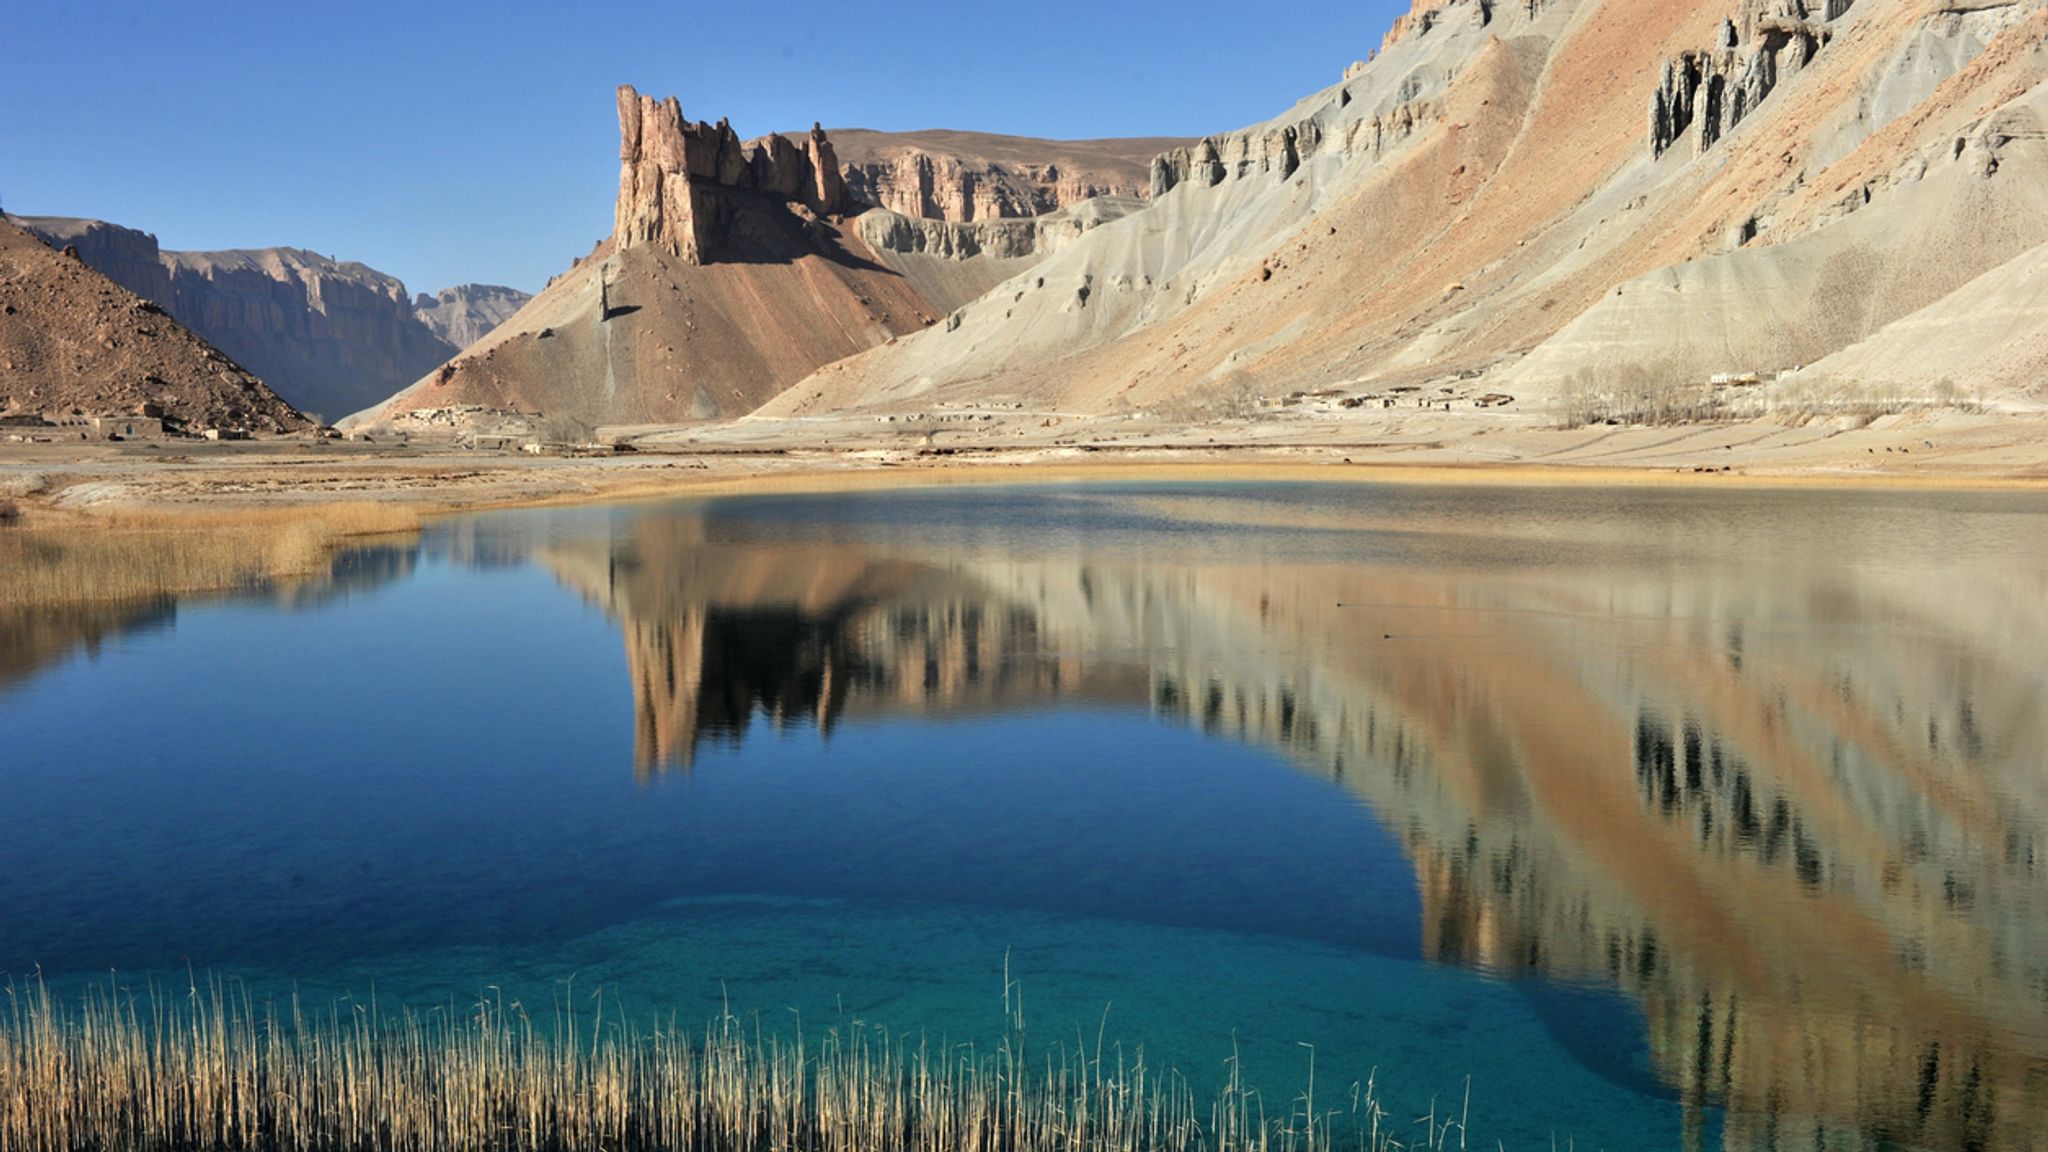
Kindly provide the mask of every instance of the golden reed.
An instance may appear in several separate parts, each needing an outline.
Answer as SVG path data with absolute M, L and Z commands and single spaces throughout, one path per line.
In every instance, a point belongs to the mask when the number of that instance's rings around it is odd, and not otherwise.
M 1312 1050 L 1308 1090 L 1287 1101 L 1267 1101 L 1240 1083 L 1234 1058 L 1226 1085 L 1203 1103 L 1183 1077 L 1080 1042 L 1027 1056 L 1020 1013 L 1008 1018 L 1005 1038 L 993 1048 L 915 1041 L 855 1022 L 809 1038 L 782 1039 L 727 1014 L 694 1034 L 660 1022 L 642 1029 L 599 998 L 587 1018 L 560 1001 L 538 1022 L 520 1005 L 487 1000 L 457 1008 L 382 1014 L 374 1004 L 341 1004 L 311 1016 L 294 1000 L 280 1009 L 219 980 L 139 993 L 102 984 L 60 1003 L 40 980 L 7 986 L 0 1022 L 0 1145 L 11 1152 L 276 1150 L 626 1152 L 655 1149 L 724 1152 L 1388 1152 L 1399 1149 L 1464 1147 L 1463 1115 L 1392 1124 L 1369 1081 L 1340 1092 L 1334 1105 L 1316 1098 Z

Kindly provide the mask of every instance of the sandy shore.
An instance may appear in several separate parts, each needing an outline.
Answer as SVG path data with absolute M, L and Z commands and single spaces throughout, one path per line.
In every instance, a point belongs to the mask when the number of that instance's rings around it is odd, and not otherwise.
M 239 443 L 0 444 L 0 497 L 23 510 L 91 522 L 94 512 L 136 513 L 374 503 L 403 505 L 424 516 L 516 506 L 674 496 L 960 484 L 1165 480 L 1242 481 L 1335 481 L 1438 484 L 2008 488 L 2048 490 L 2048 416 L 1891 416 L 1858 428 L 1756 424 L 1561 430 L 1465 417 L 1445 423 L 1231 422 L 1172 433 L 1100 422 L 1047 428 L 1021 444 L 989 428 L 947 435 L 882 431 L 848 422 L 747 422 L 696 429 L 637 431 L 635 452 L 584 456 L 536 456 L 423 444 L 401 446 L 294 440 Z

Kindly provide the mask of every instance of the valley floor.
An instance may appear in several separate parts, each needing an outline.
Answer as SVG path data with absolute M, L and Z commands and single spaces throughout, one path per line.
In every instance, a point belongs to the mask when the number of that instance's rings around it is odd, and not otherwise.
M 1271 417 L 1225 420 L 1171 429 L 1134 419 L 960 409 L 893 421 L 845 417 L 736 422 L 679 429 L 604 429 L 602 437 L 630 439 L 638 451 L 582 456 L 474 450 L 443 444 L 398 445 L 285 439 L 240 443 L 0 444 L 0 499 L 28 512 L 90 523 L 98 511 L 142 512 L 357 503 L 400 504 L 425 514 L 527 505 L 682 495 L 925 484 L 1059 482 L 1087 479 L 1342 480 L 1439 483 L 2048 487 L 2048 414 L 1926 412 L 1886 416 L 1858 427 L 1766 422 L 1658 427 L 1596 426 L 1567 430 L 1504 416 L 1433 413 Z

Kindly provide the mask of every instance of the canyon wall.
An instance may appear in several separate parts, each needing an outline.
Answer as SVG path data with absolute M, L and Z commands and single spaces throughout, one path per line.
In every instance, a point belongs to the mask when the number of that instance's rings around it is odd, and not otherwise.
M 435 335 L 413 312 L 411 298 L 401 281 L 356 262 L 342 263 L 302 249 L 279 248 L 247 251 L 165 253 L 170 275 L 169 311 L 225 349 L 302 408 L 334 417 L 375 402 L 452 356 L 459 349 Z

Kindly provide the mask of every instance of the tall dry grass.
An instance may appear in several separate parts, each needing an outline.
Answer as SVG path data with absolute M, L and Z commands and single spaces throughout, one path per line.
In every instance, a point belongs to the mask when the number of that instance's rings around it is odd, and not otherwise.
M 295 999 L 280 1010 L 219 982 L 135 995 L 101 985 L 70 1006 L 37 982 L 8 989 L 0 1029 L 0 1146 L 12 1152 L 334 1150 L 377 1152 L 690 1150 L 694 1152 L 1383 1152 L 1464 1147 L 1464 1114 L 1397 1123 L 1382 1109 L 1371 1078 L 1326 1099 L 1317 1095 L 1311 1049 L 1307 1089 L 1288 1100 L 1263 1098 L 1232 1071 L 1222 1089 L 1204 1102 L 1180 1075 L 1083 1041 L 1031 1053 L 1019 1013 L 995 1047 L 953 1046 L 851 1023 L 811 1037 L 780 1038 L 728 1014 L 694 1033 L 657 1020 L 643 1028 L 600 999 L 587 1017 L 559 1002 L 538 1021 L 519 1005 L 494 1001 L 424 1013 L 349 1004 L 312 1016 Z
M 215 511 L 131 511 L 85 513 L 31 508 L 16 526 L 0 527 L 0 607 L 27 607 L 130 600 L 192 593 L 236 590 L 325 571 L 334 547 L 348 539 L 417 531 L 421 513 L 409 507 L 358 503 L 339 503 L 306 507 Z

